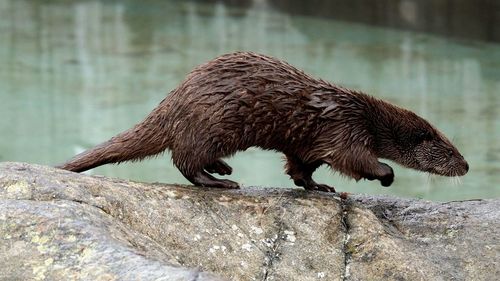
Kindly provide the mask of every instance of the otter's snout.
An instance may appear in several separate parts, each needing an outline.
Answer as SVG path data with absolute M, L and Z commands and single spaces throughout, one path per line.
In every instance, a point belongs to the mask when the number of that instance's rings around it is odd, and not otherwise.
M 459 157 L 461 158 L 457 158 L 449 160 L 443 163 L 438 163 L 434 165 L 433 165 L 428 169 L 426 171 L 436 174 L 444 176 L 454 177 L 459 176 L 464 176 L 469 170 L 469 166 L 468 164 L 463 157 Z
M 469 170 L 469 166 L 467 162 L 464 159 L 463 162 L 461 166 L 462 167 L 459 171 L 457 175 L 458 176 L 462 176 L 466 174 Z
M 450 164 L 450 168 L 444 170 L 447 171 L 444 176 L 452 176 L 450 177 L 457 176 L 464 176 L 469 170 L 469 166 L 466 160 L 462 158 L 455 161 L 452 161 Z

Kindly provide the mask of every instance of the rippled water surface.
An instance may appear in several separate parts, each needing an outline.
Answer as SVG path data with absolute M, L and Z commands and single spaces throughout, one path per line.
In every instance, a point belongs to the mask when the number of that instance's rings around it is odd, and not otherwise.
M 432 35 L 313 17 L 288 14 L 265 1 L 248 1 L 245 7 L 233 7 L 218 3 L 203 3 L 184 1 L 46 1 L 0 0 L 0 161 L 20 161 L 54 165 L 136 124 L 160 102 L 165 94 L 175 87 L 193 67 L 223 53 L 239 50 L 253 50 L 281 58 L 317 77 L 364 91 L 410 109 L 429 120 L 451 138 L 469 162 L 471 170 L 458 184 L 448 178 L 433 176 L 403 168 L 394 164 L 396 179 L 391 187 L 385 188 L 374 182 L 347 180 L 323 167 L 314 175 L 317 180 L 336 186 L 339 191 L 385 194 L 441 200 L 499 197 L 500 193 L 500 45 L 463 39 L 449 39 Z M 231 178 L 246 186 L 253 185 L 290 187 L 294 185 L 283 172 L 282 154 L 250 148 L 228 160 L 235 170 Z M 89 173 L 143 181 L 188 183 L 171 163 L 168 154 L 142 162 L 100 167 Z

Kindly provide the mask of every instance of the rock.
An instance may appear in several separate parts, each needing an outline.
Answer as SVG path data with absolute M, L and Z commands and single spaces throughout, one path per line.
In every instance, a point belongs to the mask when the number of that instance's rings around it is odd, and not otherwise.
M 500 275 L 500 200 L 474 200 L 458 202 L 436 203 L 417 200 L 408 200 L 392 198 L 372 198 L 365 196 L 357 196 L 351 209 L 347 215 L 349 238 L 347 255 L 349 270 L 349 280 L 367 280 L 368 275 L 373 280 L 494 280 Z
M 66 280 L 70 279 L 93 280 L 385 280 L 491 280 L 499 276 L 500 200 L 478 200 L 461 202 L 437 203 L 417 200 L 351 195 L 345 200 L 336 195 L 295 189 L 245 188 L 238 190 L 225 190 L 173 185 L 140 183 L 74 173 L 42 166 L 16 163 L 0 163 L 0 280 Z

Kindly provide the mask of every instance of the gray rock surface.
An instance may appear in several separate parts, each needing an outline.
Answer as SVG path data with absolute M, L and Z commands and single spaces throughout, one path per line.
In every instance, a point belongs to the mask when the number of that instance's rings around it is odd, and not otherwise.
M 500 276 L 500 207 L 500 200 L 478 200 L 440 204 L 427 201 L 353 195 L 344 200 L 335 195 L 305 191 L 298 189 L 244 188 L 240 190 L 224 190 L 160 184 L 148 184 L 77 174 L 42 166 L 17 163 L 0 163 L 0 280 L 268 280 L 493 280 Z

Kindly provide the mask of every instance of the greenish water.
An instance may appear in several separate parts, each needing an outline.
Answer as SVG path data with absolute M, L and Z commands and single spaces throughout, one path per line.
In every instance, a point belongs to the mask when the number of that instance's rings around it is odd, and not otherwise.
M 101 142 L 139 122 L 195 66 L 221 54 L 238 50 L 253 50 L 281 58 L 315 76 L 383 98 L 410 109 L 429 120 L 451 138 L 469 162 L 471 169 L 459 185 L 447 178 L 428 175 L 394 165 L 396 180 L 390 188 L 384 188 L 375 182 L 347 180 L 323 167 L 315 175 L 316 180 L 333 185 L 340 191 L 384 194 L 440 200 L 500 197 L 500 45 L 464 40 L 458 41 L 435 36 L 312 17 L 294 16 L 281 12 L 264 1 L 252 1 L 244 8 L 230 7 L 220 3 L 204 4 L 186 1 L 73 1 L 42 1 L 0 0 L 0 161 L 19 161 L 53 165 Z M 250 149 L 228 160 L 235 170 L 232 178 L 245 186 L 255 185 L 292 187 L 292 183 L 284 173 L 282 155 L 273 152 Z M 89 173 L 150 182 L 188 183 L 172 164 L 168 153 L 157 158 L 135 163 L 99 167 Z

